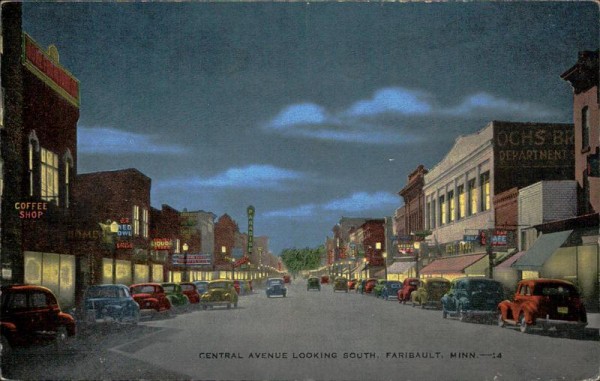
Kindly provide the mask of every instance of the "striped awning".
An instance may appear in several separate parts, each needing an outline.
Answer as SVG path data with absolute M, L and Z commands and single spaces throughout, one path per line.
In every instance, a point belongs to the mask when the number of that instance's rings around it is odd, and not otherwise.
M 471 266 L 488 255 L 484 253 L 477 254 L 456 256 L 437 259 L 423 268 L 420 272 L 422 274 L 440 274 L 459 273 L 463 273 L 465 269 Z

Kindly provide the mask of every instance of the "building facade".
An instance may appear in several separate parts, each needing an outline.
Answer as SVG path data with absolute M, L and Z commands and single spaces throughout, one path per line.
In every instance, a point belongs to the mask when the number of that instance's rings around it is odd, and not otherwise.
M 574 151 L 575 159 L 575 179 L 579 186 L 580 196 L 579 211 L 580 215 L 600 212 L 600 135 L 599 86 L 599 64 L 598 51 L 584 51 L 579 53 L 578 62 L 562 74 L 561 78 L 570 83 L 573 90 Z

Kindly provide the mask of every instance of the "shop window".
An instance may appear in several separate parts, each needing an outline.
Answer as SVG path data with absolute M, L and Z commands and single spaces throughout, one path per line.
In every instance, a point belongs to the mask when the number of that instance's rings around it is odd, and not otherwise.
M 436 216 L 435 218 L 436 212 L 435 214 L 436 208 L 436 202 L 437 201 L 433 200 L 431 202 L 431 209 L 430 222 L 430 228 L 432 229 L 436 228 Z
M 480 175 L 480 185 L 481 183 L 480 192 L 481 195 L 480 200 L 480 211 L 486 211 L 491 208 L 490 185 L 490 175 L 488 171 Z

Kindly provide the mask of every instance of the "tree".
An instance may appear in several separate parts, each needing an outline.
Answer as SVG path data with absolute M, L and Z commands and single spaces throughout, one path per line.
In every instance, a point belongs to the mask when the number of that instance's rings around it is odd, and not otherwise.
M 325 247 L 322 245 L 315 248 L 309 248 L 307 247 L 302 249 L 292 248 L 287 248 L 282 251 L 281 259 L 287 269 L 294 274 L 304 270 L 310 270 L 318 268 L 320 265 L 322 256 L 325 252 Z

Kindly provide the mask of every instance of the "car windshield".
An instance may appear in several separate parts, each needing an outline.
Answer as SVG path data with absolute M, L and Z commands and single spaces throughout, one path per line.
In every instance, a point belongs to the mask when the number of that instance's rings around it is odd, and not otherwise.
M 155 291 L 155 287 L 151 285 L 142 285 L 133 287 L 132 288 L 131 290 L 133 294 L 148 293 L 154 293 Z
M 430 288 L 435 289 L 440 289 L 447 288 L 447 283 L 443 282 L 429 282 L 428 285 Z
M 490 292 L 495 293 L 502 292 L 502 284 L 492 281 L 472 281 L 469 286 L 469 292 Z
M 226 288 L 228 287 L 228 283 L 226 282 L 216 282 L 209 284 L 209 286 L 210 289 L 221 288 Z
M 114 287 L 93 287 L 88 289 L 86 294 L 88 299 L 89 298 L 114 298 L 118 297 L 118 288 Z
M 189 284 L 182 284 L 181 287 L 183 291 L 194 291 L 194 286 Z
M 534 289 L 534 295 L 541 296 L 547 296 L 552 298 L 561 297 L 578 297 L 578 293 L 575 287 L 569 285 L 559 284 L 538 284 Z
M 176 286 L 174 284 L 170 284 L 168 285 L 163 285 L 164 290 L 168 293 L 172 293 L 176 291 L 175 290 Z

